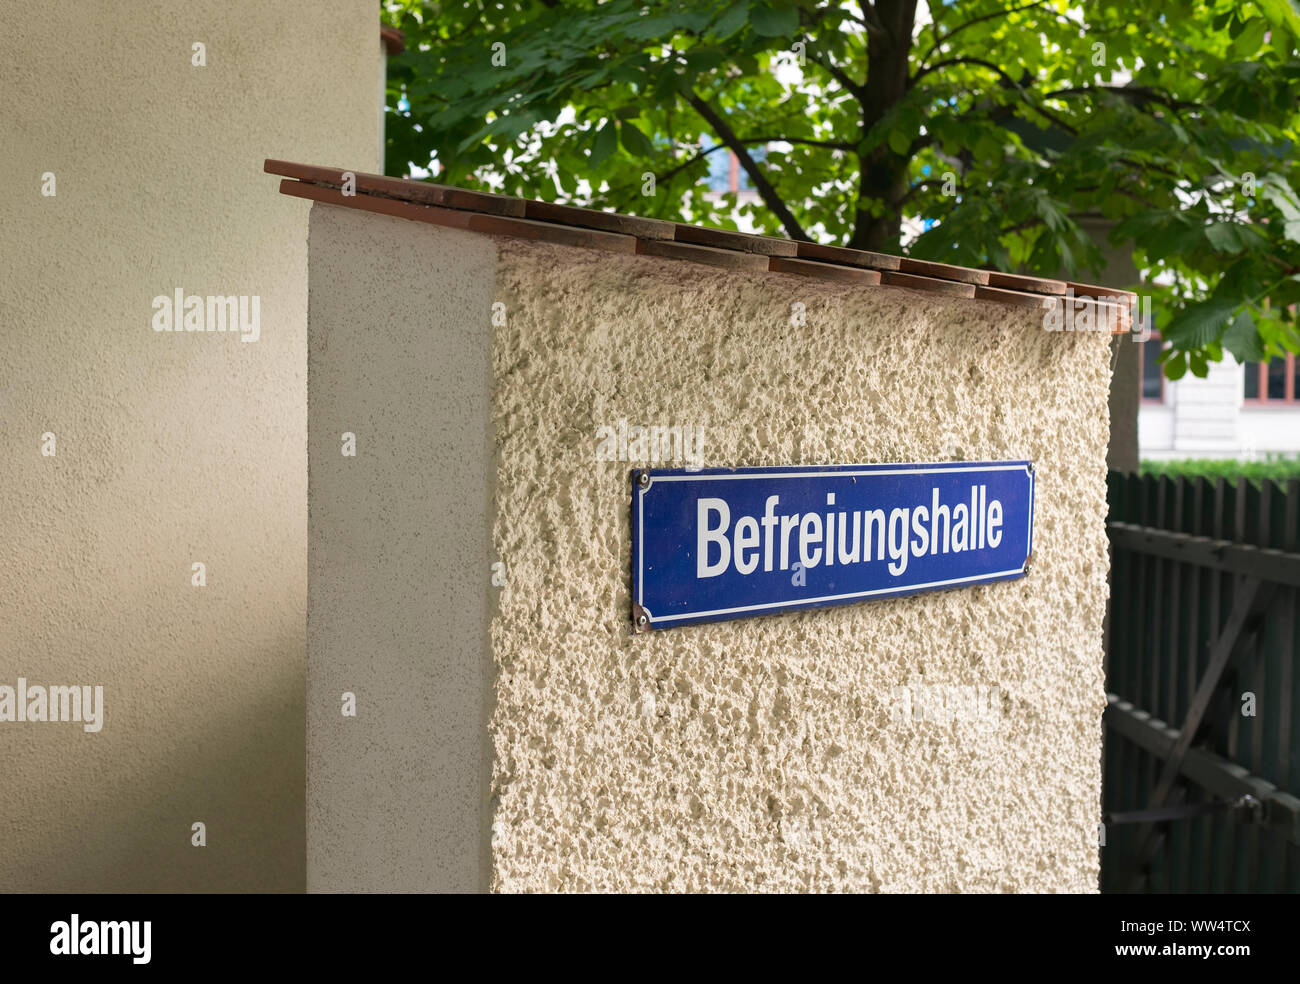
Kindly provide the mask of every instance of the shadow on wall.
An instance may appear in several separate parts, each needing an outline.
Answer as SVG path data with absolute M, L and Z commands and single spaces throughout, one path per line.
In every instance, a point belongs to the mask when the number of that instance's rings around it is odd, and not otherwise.
M 285 638 L 265 648 L 263 665 L 277 668 L 273 677 L 259 679 L 266 689 L 258 694 L 232 691 L 219 707 L 154 722 L 157 729 L 171 731 L 161 762 L 129 784 L 97 783 L 89 790 L 77 783 L 95 770 L 83 762 L 72 783 L 31 785 L 29 795 L 39 797 L 41 814 L 65 817 L 63 825 L 43 831 L 36 854 L 17 858 L 0 853 L 0 870 L 6 891 L 55 893 L 70 892 L 296 892 L 305 890 L 305 716 L 301 638 Z M 78 740 L 97 741 L 111 733 L 114 698 L 106 692 L 105 730 L 95 735 L 78 733 Z M 191 846 L 193 822 L 205 822 L 207 847 Z M 45 724 L 30 727 L 80 729 L 74 724 Z M 267 814 L 278 816 L 280 823 L 266 824 Z

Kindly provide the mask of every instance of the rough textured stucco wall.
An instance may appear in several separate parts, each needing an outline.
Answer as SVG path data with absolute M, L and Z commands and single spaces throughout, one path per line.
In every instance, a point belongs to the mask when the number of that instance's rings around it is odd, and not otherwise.
M 1100 627 L 1106 591 L 1105 456 L 1107 439 L 1108 339 L 1102 335 L 1046 333 L 1036 312 L 891 289 L 829 286 L 803 279 L 718 271 L 696 265 L 503 240 L 497 297 L 507 305 L 508 325 L 496 332 L 494 418 L 499 455 L 494 540 L 510 572 L 492 628 L 495 666 L 492 886 L 499 890 L 665 890 L 1096 891 L 1103 681 Z M 703 426 L 705 466 L 1028 458 L 1037 460 L 1035 567 L 1026 580 L 824 610 L 630 635 L 629 462 L 596 461 L 596 427 L 628 423 Z M 896 688 L 926 685 L 998 686 L 1002 694 L 999 720 L 895 721 Z M 789 327 L 794 302 L 807 304 L 807 327 Z
M 304 884 L 304 701 L 306 577 L 306 203 L 280 196 L 260 167 L 265 157 L 372 165 L 376 153 L 374 68 L 379 16 L 373 1 L 331 0 L 310 10 L 271 0 L 205 4 L 160 2 L 24 3 L 0 1 L 0 256 L 0 641 L 0 683 L 103 685 L 106 719 L 96 735 L 70 723 L 0 723 L 0 885 L 9 891 L 301 890 Z M 247 344 L 232 335 L 154 333 L 151 300 L 178 287 L 195 294 L 260 295 L 261 339 Z M 190 846 L 194 821 L 207 823 L 207 848 Z M 194 561 L 207 564 L 207 588 L 190 586 Z M 57 434 L 57 456 L 41 457 L 41 434 Z M 40 195 L 43 172 L 56 173 L 56 197 Z M 190 64 L 195 41 L 206 44 L 206 68 Z
M 312 207 L 310 256 L 309 449 L 310 453 L 307 886 L 309 891 L 480 891 L 486 886 L 486 721 L 492 456 L 489 432 L 492 334 L 489 325 L 497 250 L 489 237 L 325 205 Z M 343 717 L 342 694 L 355 695 L 355 716 Z M 343 433 L 355 435 L 356 456 L 343 456 Z

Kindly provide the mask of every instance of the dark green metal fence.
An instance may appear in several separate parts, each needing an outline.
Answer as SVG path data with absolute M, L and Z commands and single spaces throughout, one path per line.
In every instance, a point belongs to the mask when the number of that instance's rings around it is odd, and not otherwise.
M 1112 565 L 1106 639 L 1107 708 L 1105 719 L 1101 888 L 1107 892 L 1300 892 L 1300 633 L 1298 625 L 1300 481 L 1285 484 L 1127 475 L 1111 472 L 1108 493 Z

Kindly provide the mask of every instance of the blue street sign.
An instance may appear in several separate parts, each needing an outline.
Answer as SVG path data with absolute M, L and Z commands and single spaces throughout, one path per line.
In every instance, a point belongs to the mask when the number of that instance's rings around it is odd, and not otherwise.
M 637 629 L 662 628 L 811 608 L 1017 578 L 1026 574 L 1032 549 L 1034 474 L 1030 461 L 981 463 L 849 465 L 689 470 L 639 470 L 633 472 L 633 616 Z

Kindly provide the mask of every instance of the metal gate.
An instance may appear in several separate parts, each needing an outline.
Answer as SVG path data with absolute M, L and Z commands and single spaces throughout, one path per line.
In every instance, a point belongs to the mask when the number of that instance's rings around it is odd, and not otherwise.
M 1300 640 L 1296 622 L 1300 567 L 1297 540 L 1300 480 L 1285 484 L 1111 474 L 1107 483 L 1112 564 L 1106 635 L 1107 708 L 1105 714 L 1101 889 L 1106 892 L 1300 892 L 1300 731 L 1294 719 L 1300 707 Z

